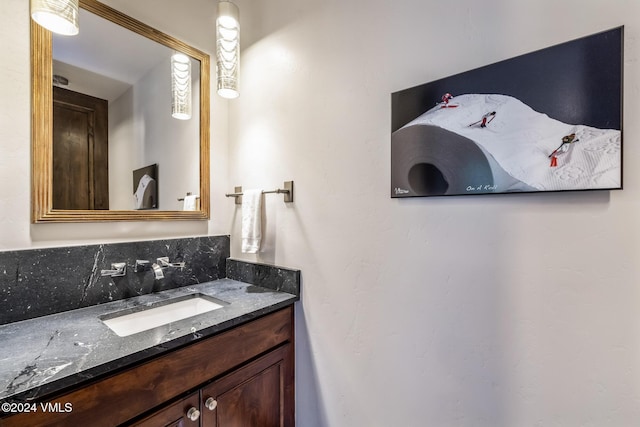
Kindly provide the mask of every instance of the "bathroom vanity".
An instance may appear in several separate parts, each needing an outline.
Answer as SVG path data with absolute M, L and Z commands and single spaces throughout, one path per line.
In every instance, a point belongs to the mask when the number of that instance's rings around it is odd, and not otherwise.
M 294 426 L 294 303 L 299 300 L 299 271 L 226 259 L 226 277 L 208 281 L 7 323 L 0 325 L 0 427 L 21 426 L 105 426 L 134 425 L 151 426 L 180 425 L 225 426 L 229 425 Z M 210 312 L 169 320 L 174 313 L 164 310 L 188 302 L 198 309 L 202 299 L 212 305 Z M 129 315 L 147 314 L 162 308 L 161 317 L 169 323 L 147 324 L 147 316 L 135 317 L 128 324 L 132 330 L 109 326 L 109 320 L 127 319 Z
M 294 305 L 300 294 L 300 270 L 230 259 L 228 236 L 204 236 L 187 238 L 0 252 L 0 427 L 21 426 L 115 426 L 126 425 L 159 426 L 294 426 Z M 170 260 L 162 269 L 162 279 L 151 268 L 135 271 L 138 267 L 166 257 Z M 109 266 L 123 264 L 122 272 Z
M 294 353 L 293 348 L 294 332 L 293 307 L 289 306 L 267 315 L 134 365 L 59 394 L 23 403 L 35 405 L 35 411 L 30 411 L 23 406 L 20 413 L 0 420 L 1 426 L 69 426 L 73 425 L 102 426 L 130 425 L 149 426 L 184 425 L 203 426 L 249 425 L 262 426 L 294 426 Z

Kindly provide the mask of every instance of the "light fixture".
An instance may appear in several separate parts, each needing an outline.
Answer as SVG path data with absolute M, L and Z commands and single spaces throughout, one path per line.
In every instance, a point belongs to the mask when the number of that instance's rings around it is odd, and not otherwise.
M 192 105 L 191 88 L 191 61 L 188 55 L 175 51 L 171 58 L 172 104 L 172 117 L 182 120 L 187 120 L 191 118 Z
M 31 0 L 31 16 L 33 20 L 43 27 L 55 33 L 63 35 L 75 35 L 79 33 L 78 16 L 78 0 Z
M 239 37 L 240 33 L 239 22 L 239 11 L 237 6 L 231 2 L 221 0 L 218 4 L 218 14 L 216 22 L 216 36 L 217 90 L 219 95 L 225 98 L 235 98 L 239 96 L 238 85 L 238 76 L 240 56 L 240 52 Z

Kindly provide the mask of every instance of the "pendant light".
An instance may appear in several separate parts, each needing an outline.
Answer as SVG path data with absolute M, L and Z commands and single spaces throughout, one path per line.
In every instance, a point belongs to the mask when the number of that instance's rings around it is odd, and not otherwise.
M 218 4 L 218 14 L 216 22 L 216 45 L 217 79 L 217 90 L 219 95 L 225 98 L 233 99 L 239 97 L 238 84 L 238 78 L 240 55 L 240 51 L 239 38 L 240 34 L 239 21 L 239 12 L 238 8 L 234 3 L 226 1 L 220 1 Z
M 78 16 L 78 0 L 31 0 L 31 16 L 33 20 L 46 29 L 61 35 L 75 35 L 79 33 Z
M 189 120 L 191 117 L 192 107 L 191 84 L 191 61 L 188 55 L 176 51 L 171 58 L 172 103 L 172 117 L 182 120 Z

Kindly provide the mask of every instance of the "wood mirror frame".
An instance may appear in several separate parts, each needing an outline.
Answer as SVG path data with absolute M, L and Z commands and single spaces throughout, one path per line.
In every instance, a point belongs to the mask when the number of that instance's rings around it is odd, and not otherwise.
M 32 223 L 63 222 L 141 221 L 172 220 L 204 220 L 210 218 L 210 189 L 209 185 L 210 155 L 209 141 L 210 137 L 210 59 L 208 55 L 177 39 L 153 28 L 95 0 L 80 0 L 80 7 L 170 48 L 184 53 L 199 61 L 201 66 L 200 97 L 200 154 L 199 158 L 200 188 L 200 210 L 195 211 L 115 210 L 65 210 L 53 208 L 53 110 L 52 33 L 31 20 L 32 133 L 32 202 Z

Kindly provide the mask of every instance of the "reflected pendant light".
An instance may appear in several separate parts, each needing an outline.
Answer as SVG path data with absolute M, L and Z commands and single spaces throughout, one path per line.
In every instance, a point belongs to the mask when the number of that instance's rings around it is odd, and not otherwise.
M 79 33 L 78 16 L 78 0 L 31 0 L 31 16 L 33 20 L 46 29 L 58 34 L 65 35 L 75 35 Z
M 220 96 L 231 99 L 239 96 L 238 85 L 238 78 L 240 55 L 240 51 L 239 38 L 240 34 L 239 21 L 239 11 L 237 6 L 231 2 L 225 1 L 218 2 L 218 14 L 216 22 L 216 57 L 217 79 L 217 91 Z
M 176 52 L 171 56 L 172 106 L 172 117 L 182 120 L 187 120 L 191 118 L 192 107 L 191 84 L 191 62 L 189 56 L 182 53 Z

